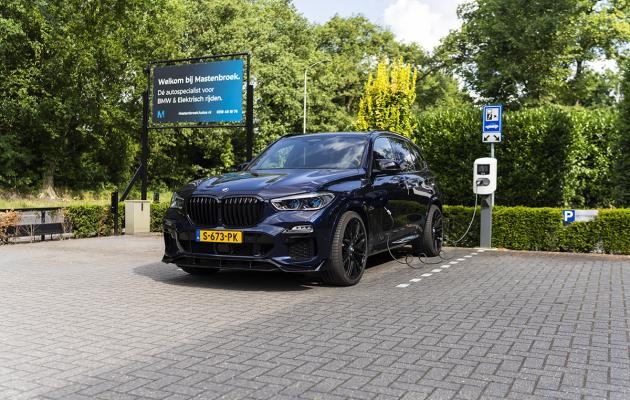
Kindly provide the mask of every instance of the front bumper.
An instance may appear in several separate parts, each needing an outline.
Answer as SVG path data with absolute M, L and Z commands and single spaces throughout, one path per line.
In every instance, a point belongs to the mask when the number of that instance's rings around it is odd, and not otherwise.
M 178 265 L 211 268 L 266 271 L 279 270 L 287 272 L 318 272 L 326 262 L 330 253 L 330 240 L 334 223 L 331 219 L 329 213 L 324 211 L 310 212 L 281 212 L 270 215 L 254 227 L 237 229 L 206 226 L 196 226 L 184 213 L 177 210 L 169 209 L 164 220 L 165 253 L 162 261 L 166 263 L 174 263 Z M 196 241 L 196 229 L 227 230 L 237 230 L 243 232 L 243 244 L 204 243 Z M 293 226 L 306 224 L 313 226 L 313 232 L 306 233 L 289 231 Z

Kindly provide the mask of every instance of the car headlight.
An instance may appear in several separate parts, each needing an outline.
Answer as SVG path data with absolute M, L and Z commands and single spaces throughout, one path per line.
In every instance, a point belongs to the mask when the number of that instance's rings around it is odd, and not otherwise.
M 184 198 L 177 194 L 178 193 L 173 193 L 170 204 L 170 208 L 179 209 L 183 209 L 184 203 Z
M 304 194 L 272 199 L 271 202 L 274 207 L 275 208 L 280 211 L 288 211 L 290 210 L 295 211 L 299 210 L 308 211 L 318 210 L 321 209 L 332 202 L 334 195 L 330 193 L 310 193 L 308 194 Z

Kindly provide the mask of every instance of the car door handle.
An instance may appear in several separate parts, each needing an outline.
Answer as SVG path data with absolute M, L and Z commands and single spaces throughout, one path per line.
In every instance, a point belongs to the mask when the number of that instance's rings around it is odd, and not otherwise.
M 421 183 L 421 187 L 425 190 L 431 193 L 434 193 L 435 189 L 434 188 L 434 183 L 431 181 L 426 181 Z

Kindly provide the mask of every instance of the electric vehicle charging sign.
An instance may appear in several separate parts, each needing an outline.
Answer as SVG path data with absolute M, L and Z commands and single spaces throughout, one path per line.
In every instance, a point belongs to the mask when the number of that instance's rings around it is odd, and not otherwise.
M 598 210 L 562 210 L 563 220 L 564 223 L 583 222 L 592 221 L 596 219 L 598 215 Z
M 502 140 L 502 105 L 487 105 L 483 107 L 482 140 L 483 143 L 500 143 Z

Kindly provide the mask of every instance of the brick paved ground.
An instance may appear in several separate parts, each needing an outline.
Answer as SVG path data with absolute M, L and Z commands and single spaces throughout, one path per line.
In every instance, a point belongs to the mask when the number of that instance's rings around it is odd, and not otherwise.
M 630 300 L 630 258 L 508 252 L 485 252 L 474 255 L 467 249 L 450 250 L 452 261 L 415 270 L 378 258 L 360 285 L 350 288 L 325 287 L 295 275 L 232 272 L 205 278 L 192 277 L 159 261 L 162 243 L 155 237 L 126 237 L 43 243 L 0 247 L 0 399 L 186 399 L 190 398 L 319 399 L 390 399 L 567 398 L 630 398 L 629 314 Z

